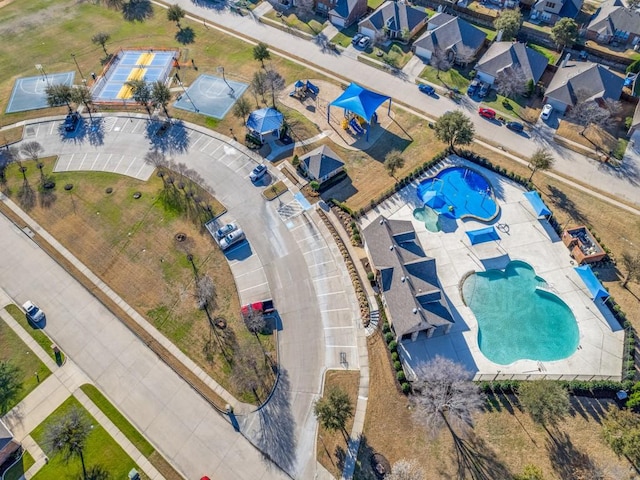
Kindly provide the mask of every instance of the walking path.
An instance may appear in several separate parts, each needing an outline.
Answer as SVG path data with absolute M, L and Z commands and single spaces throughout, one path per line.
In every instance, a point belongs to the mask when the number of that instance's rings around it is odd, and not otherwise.
M 42 362 L 52 371 L 52 375 L 46 379 L 24 399 L 6 414 L 3 419 L 11 431 L 16 441 L 22 444 L 23 448 L 29 452 L 36 462 L 23 476 L 27 480 L 34 476 L 48 461 L 46 455 L 29 434 L 58 408 L 70 395 L 74 396 L 93 417 L 123 449 L 142 471 L 152 480 L 163 480 L 164 478 L 146 458 L 86 395 L 79 387 L 92 382 L 73 361 L 68 359 L 63 366 L 59 367 L 35 340 L 15 320 L 3 307 L 13 302 L 4 290 L 0 289 L 0 316 Z

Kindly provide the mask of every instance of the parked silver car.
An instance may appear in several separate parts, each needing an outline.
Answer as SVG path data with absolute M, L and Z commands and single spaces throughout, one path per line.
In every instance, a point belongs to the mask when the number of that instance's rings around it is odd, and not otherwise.
M 236 229 L 236 230 L 228 234 L 221 239 L 219 243 L 222 250 L 226 250 L 235 244 L 239 243 L 245 239 L 245 235 L 242 229 Z

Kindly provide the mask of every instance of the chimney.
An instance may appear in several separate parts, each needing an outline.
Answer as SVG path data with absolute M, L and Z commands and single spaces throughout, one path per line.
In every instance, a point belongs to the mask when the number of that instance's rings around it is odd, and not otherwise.
M 562 68 L 566 67 L 567 63 L 570 58 L 570 52 L 567 52 L 567 53 L 561 63 L 560 67 Z

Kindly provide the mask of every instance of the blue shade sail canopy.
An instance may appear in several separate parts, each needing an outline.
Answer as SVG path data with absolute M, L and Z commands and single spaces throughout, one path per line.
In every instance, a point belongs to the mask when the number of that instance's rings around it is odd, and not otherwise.
M 608 292 L 597 278 L 589 265 L 585 265 L 574 268 L 589 291 L 594 301 L 601 298 L 605 300 L 610 296 Z
M 536 191 L 531 191 L 523 193 L 533 208 L 535 212 L 538 217 L 548 216 L 552 213 L 547 207 Z

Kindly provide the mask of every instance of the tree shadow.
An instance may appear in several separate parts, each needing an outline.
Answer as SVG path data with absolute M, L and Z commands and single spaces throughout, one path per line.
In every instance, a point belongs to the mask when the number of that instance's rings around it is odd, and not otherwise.
M 587 420 L 590 416 L 597 424 L 601 424 L 602 420 L 606 414 L 606 404 L 613 403 L 606 399 L 601 399 L 593 397 L 580 395 L 572 395 L 570 398 L 571 402 L 572 414 L 578 414 Z M 603 407 L 603 401 L 605 404 Z
M 157 120 L 147 122 L 145 135 L 152 145 L 152 149 L 158 150 L 164 153 L 184 153 L 187 151 L 190 141 L 185 127 L 183 122 L 179 120 L 167 121 L 158 121 Z
M 194 43 L 196 35 L 195 31 L 190 27 L 181 28 L 176 34 L 175 38 L 179 43 L 185 45 Z
M 86 477 L 81 473 L 77 475 L 77 480 L 110 480 L 111 476 L 108 470 L 104 467 L 100 465 L 95 465 L 88 468 Z
M 143 21 L 152 17 L 153 13 L 152 5 L 150 0 L 130 0 L 122 6 L 123 19 L 133 22 L 138 21 L 143 22 Z
M 294 469 L 296 461 L 296 454 L 295 421 L 292 414 L 290 396 L 290 384 L 287 371 L 282 368 L 276 387 L 267 401 L 258 413 L 260 421 L 260 429 L 255 440 L 256 445 L 261 451 L 265 457 L 272 461 L 290 475 L 295 475 Z
M 474 480 L 492 480 L 498 478 L 511 478 L 513 477 L 507 466 L 500 462 L 493 451 L 486 444 L 484 440 L 476 436 L 473 432 L 469 433 L 469 438 L 465 439 L 456 434 L 451 427 L 447 424 L 454 441 L 455 451 L 457 462 L 457 478 L 462 479 L 470 478 Z
M 572 219 L 574 221 L 580 224 L 587 224 L 587 219 L 574 202 L 566 196 L 566 194 L 554 186 L 547 184 L 547 187 L 549 191 L 548 197 L 554 205 L 567 213 Z
M 19 189 L 17 193 L 18 200 L 21 207 L 25 210 L 29 211 L 35 206 L 36 202 L 36 193 L 29 183 L 25 180 L 22 185 Z
M 57 195 L 53 189 L 44 189 L 44 188 L 40 190 L 38 195 L 39 199 L 39 203 L 42 208 L 51 208 L 57 200 Z
M 212 9 L 213 10 L 221 11 L 225 10 L 228 4 L 227 0 L 191 0 L 193 4 L 199 7 Z
M 604 478 L 603 473 L 600 469 L 587 454 L 578 450 L 573 444 L 569 436 L 564 432 L 555 431 L 549 433 L 546 446 L 551 464 L 554 469 L 560 478 L 587 478 L 595 480 Z
M 347 453 L 346 451 L 342 446 L 338 445 L 335 449 L 334 454 L 337 463 L 336 464 L 337 468 L 341 471 L 343 471 L 345 467 L 345 462 L 347 457 Z

